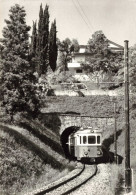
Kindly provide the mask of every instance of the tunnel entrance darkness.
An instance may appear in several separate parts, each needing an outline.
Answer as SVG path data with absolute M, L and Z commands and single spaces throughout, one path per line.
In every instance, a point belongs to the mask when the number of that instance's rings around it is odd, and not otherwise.
M 69 150 L 69 145 L 67 144 L 68 142 L 68 138 L 71 133 L 78 130 L 80 127 L 75 126 L 71 126 L 71 127 L 66 128 L 61 135 L 61 139 L 60 137 L 61 141 L 62 147 L 64 151 L 64 153 L 66 157 L 67 158 L 71 160 L 74 160 L 74 158 L 70 155 Z

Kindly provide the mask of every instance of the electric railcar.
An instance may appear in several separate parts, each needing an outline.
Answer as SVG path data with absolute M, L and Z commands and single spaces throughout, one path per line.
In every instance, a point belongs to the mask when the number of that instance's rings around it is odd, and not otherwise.
M 99 158 L 103 156 L 102 141 L 102 130 L 94 129 L 93 129 L 90 127 L 86 128 L 81 128 L 77 131 L 73 133 L 70 135 L 68 140 L 69 150 L 70 155 L 77 158 L 77 160 L 88 159 L 89 159 L 90 162 L 94 162 Z

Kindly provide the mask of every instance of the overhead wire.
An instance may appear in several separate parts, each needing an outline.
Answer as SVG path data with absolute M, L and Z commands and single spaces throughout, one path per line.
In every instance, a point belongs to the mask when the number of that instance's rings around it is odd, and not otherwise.
M 81 11 L 78 9 L 77 5 L 74 0 L 72 0 L 73 3 L 79 14 L 83 20 L 86 24 L 91 34 L 92 32 L 92 30 L 88 24 L 88 23 L 83 16 Z
M 93 26 L 87 16 L 80 3 L 79 4 L 79 0 L 76 0 L 83 14 L 87 20 L 91 28 L 93 29 Z

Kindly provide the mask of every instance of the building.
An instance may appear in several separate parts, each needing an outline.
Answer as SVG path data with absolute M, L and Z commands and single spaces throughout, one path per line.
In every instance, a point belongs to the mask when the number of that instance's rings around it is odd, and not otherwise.
M 69 71 L 75 74 L 82 74 L 83 72 L 83 70 L 81 64 L 86 62 L 86 56 L 91 54 L 89 52 L 89 51 L 87 47 L 87 45 L 80 45 L 80 47 L 79 52 L 76 52 L 72 53 L 71 60 L 71 61 L 72 62 L 68 63 L 68 67 Z
M 80 75 L 78 74 L 84 74 L 84 72 L 82 64 L 86 63 L 88 58 L 92 57 L 94 55 L 89 51 L 89 47 L 86 45 L 80 45 L 80 47 L 79 52 L 76 52 L 72 53 L 71 58 L 71 62 L 68 63 L 68 67 L 69 71 L 73 73 L 74 74 Z M 120 45 L 109 40 L 108 39 L 109 45 L 110 50 L 117 52 L 124 50 L 122 49 L 124 48 Z

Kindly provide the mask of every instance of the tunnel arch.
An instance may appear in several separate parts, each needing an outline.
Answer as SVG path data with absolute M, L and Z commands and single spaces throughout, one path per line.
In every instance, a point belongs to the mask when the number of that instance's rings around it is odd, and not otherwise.
M 68 149 L 68 145 L 67 142 L 68 144 L 68 139 L 69 135 L 75 131 L 79 130 L 80 127 L 78 126 L 70 126 L 66 128 L 62 133 L 60 137 L 62 147 L 64 151 L 64 155 L 65 153 L 66 158 L 71 159 L 73 159 L 70 154 Z

